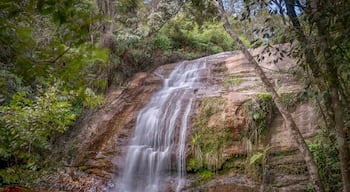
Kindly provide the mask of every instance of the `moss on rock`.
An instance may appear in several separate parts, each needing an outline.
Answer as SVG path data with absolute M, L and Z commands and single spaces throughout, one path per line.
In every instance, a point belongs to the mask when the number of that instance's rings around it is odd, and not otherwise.
M 273 117 L 274 105 L 271 94 L 261 93 L 251 99 L 246 101 L 243 105 L 243 110 L 245 115 L 244 115 L 246 119 L 246 123 L 242 132 L 241 133 L 241 137 L 247 139 L 254 145 L 258 146 L 261 139 L 268 135 L 268 128 L 271 124 Z
M 232 135 L 230 130 L 225 126 L 226 119 L 223 112 L 226 106 L 226 102 L 223 98 L 215 97 L 213 98 L 205 98 L 197 101 L 196 105 L 196 114 L 197 114 L 193 120 L 193 126 L 191 144 L 191 155 L 187 159 L 187 171 L 194 172 L 204 169 L 211 171 L 216 171 L 222 168 L 223 163 L 225 161 L 222 156 L 224 148 L 230 144 L 231 139 Z
M 194 117 L 192 119 L 191 144 L 191 149 L 190 153 L 187 157 L 187 162 L 186 166 L 187 172 L 202 180 L 201 172 L 208 171 L 214 174 L 223 174 L 230 172 L 246 174 L 258 181 L 260 177 L 261 165 L 251 164 L 250 159 L 255 152 L 259 152 L 263 146 L 261 140 L 267 137 L 269 128 L 272 121 L 274 105 L 271 95 L 263 93 L 255 96 L 245 101 L 240 105 L 234 105 L 230 106 L 226 98 L 220 97 L 203 98 L 196 101 Z M 240 133 L 240 142 L 234 141 L 233 132 L 239 130 L 236 134 Z M 243 150 L 248 143 L 250 145 L 249 149 Z M 233 112 L 234 110 L 236 114 L 228 114 Z M 234 109 L 231 107 L 237 107 Z

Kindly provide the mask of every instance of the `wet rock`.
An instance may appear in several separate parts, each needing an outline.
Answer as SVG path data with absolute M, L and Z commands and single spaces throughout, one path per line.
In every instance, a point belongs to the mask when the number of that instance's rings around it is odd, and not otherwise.
M 260 186 L 263 174 L 267 177 L 264 185 L 272 191 L 301 191 L 306 189 L 308 181 L 308 175 L 305 169 L 305 163 L 297 150 L 294 142 L 289 131 L 286 127 L 280 114 L 273 113 L 271 121 L 267 128 L 268 132 L 255 146 L 252 141 L 244 140 L 248 120 L 253 118 L 243 111 L 244 104 L 261 93 L 265 93 L 265 88 L 252 67 L 240 51 L 233 51 L 206 57 L 207 69 L 200 72 L 203 76 L 200 80 L 205 83 L 204 88 L 195 90 L 196 98 L 191 118 L 191 125 L 188 131 L 186 149 L 188 179 L 183 191 L 204 191 L 208 192 L 243 191 L 256 191 Z M 119 175 L 125 163 L 123 158 L 129 142 L 133 135 L 137 114 L 148 102 L 153 94 L 162 86 L 164 78 L 168 76 L 177 64 L 176 63 L 159 67 L 150 73 L 137 73 L 124 89 L 111 91 L 107 96 L 107 103 L 95 110 L 87 113 L 84 117 L 79 120 L 72 134 L 65 139 L 64 145 L 66 149 L 62 155 L 66 157 L 67 166 L 72 167 L 71 174 L 60 172 L 50 180 L 63 183 L 60 188 L 54 184 L 55 189 L 80 190 L 77 183 L 84 184 L 84 189 L 90 189 L 90 191 L 108 191 L 108 186 L 112 178 Z M 276 88 L 280 95 L 300 92 L 301 88 L 297 78 L 286 72 L 297 62 L 290 58 L 285 58 L 275 63 L 276 57 L 274 53 L 270 57 L 265 53 L 265 59 L 260 63 L 269 78 Z M 311 103 L 305 102 L 298 102 L 293 109 L 292 114 L 303 135 L 307 138 L 314 136 L 318 128 L 314 123 L 317 116 Z M 269 145 L 270 148 L 265 165 L 265 171 L 261 173 L 262 167 L 259 165 L 249 165 L 249 160 L 253 152 L 260 152 Z M 166 191 L 175 191 L 176 181 L 175 169 L 174 164 L 169 170 L 169 175 L 173 174 Z M 262 53 L 263 48 L 251 50 L 254 56 Z M 201 172 L 204 168 L 211 172 L 210 177 Z M 280 49 L 287 49 L 287 45 L 280 45 Z M 173 153 L 172 159 L 176 159 L 176 153 Z
M 72 135 L 68 135 L 65 144 L 66 150 L 63 156 L 72 158 L 66 161 L 73 171 L 82 170 L 93 178 L 99 178 L 99 180 L 106 182 L 112 178 L 120 168 L 118 164 L 121 162 L 125 147 L 128 143 L 130 138 L 133 134 L 133 130 L 138 111 L 147 103 L 153 93 L 161 87 L 162 81 L 158 76 L 150 73 L 138 73 L 124 89 L 112 91 L 107 95 L 107 102 L 98 109 L 88 114 L 80 120 L 76 127 L 77 136 Z M 72 184 L 71 182 L 67 182 L 67 187 Z M 85 178 L 77 178 L 80 180 Z

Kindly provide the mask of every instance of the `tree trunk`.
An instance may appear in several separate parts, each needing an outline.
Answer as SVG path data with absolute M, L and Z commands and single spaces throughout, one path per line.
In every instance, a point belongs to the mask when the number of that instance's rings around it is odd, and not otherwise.
M 320 1 L 318 0 L 312 0 L 310 6 L 311 4 L 311 13 L 315 22 L 318 31 L 319 47 L 323 56 L 322 65 L 326 67 L 326 78 L 328 85 L 331 98 L 331 105 L 334 115 L 334 119 L 337 141 L 339 149 L 339 154 L 343 187 L 343 192 L 350 192 L 350 176 L 349 165 L 350 161 L 349 146 L 347 142 L 346 130 L 344 120 L 344 109 L 342 106 L 341 97 L 339 93 L 340 87 L 340 83 L 338 77 L 338 67 L 334 60 L 335 55 L 331 47 L 330 42 L 332 41 L 331 36 L 329 33 L 328 26 L 323 24 L 329 21 L 328 15 L 322 13 L 323 9 Z
M 229 22 L 223 5 L 222 0 L 217 0 L 218 4 L 218 8 L 222 18 L 224 25 L 225 30 L 238 45 L 238 46 L 250 63 L 253 64 L 256 72 L 262 81 L 267 91 L 271 94 L 274 101 L 285 122 L 287 127 L 291 130 L 292 135 L 297 144 L 298 148 L 304 157 L 307 166 L 311 181 L 315 190 L 321 192 L 325 191 L 324 190 L 318 171 L 317 166 L 309 149 L 301 133 L 293 119 L 291 115 L 286 108 L 283 103 L 280 97 L 277 93 L 273 86 L 266 76 L 262 69 L 255 60 L 241 40 L 239 39 L 237 34 L 232 31 L 231 27 Z
M 334 111 L 335 124 L 336 134 L 337 141 L 339 149 L 339 154 L 341 166 L 341 171 L 343 186 L 343 191 L 346 192 L 350 192 L 350 182 L 349 161 L 349 152 L 348 145 L 346 139 L 346 134 L 344 122 L 344 115 L 340 100 L 339 99 L 339 94 L 337 89 L 334 85 L 330 88 L 330 92 L 332 100 L 332 107 Z
M 309 47 L 309 43 L 307 38 L 304 33 L 303 29 L 302 29 L 298 18 L 294 7 L 295 3 L 295 0 L 285 0 L 287 10 L 287 14 L 292 23 L 293 26 L 297 36 L 297 39 L 303 48 L 305 59 L 306 64 L 309 66 L 312 72 L 315 79 L 317 79 L 321 74 L 320 68 L 317 62 L 316 57 L 314 53 L 312 48 Z M 318 82 L 322 84 L 322 81 Z

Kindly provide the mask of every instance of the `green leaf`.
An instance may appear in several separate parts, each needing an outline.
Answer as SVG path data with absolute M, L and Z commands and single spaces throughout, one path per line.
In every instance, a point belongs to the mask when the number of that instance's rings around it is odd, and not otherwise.
M 259 152 L 257 153 L 252 156 L 251 156 L 250 160 L 250 164 L 257 164 L 261 162 L 263 155 L 263 153 Z
M 258 113 L 254 113 L 253 115 L 253 119 L 256 120 L 258 120 L 260 118 L 260 114 Z

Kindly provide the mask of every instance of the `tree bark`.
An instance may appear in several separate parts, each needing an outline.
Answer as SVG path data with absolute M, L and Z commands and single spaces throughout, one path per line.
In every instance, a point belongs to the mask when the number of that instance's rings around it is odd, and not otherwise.
M 344 115 L 340 100 L 339 99 L 339 94 L 337 89 L 334 85 L 330 85 L 332 86 L 330 92 L 332 100 L 332 107 L 334 111 L 335 124 L 337 143 L 338 143 L 341 171 L 343 186 L 343 191 L 346 192 L 350 192 L 350 182 L 349 161 L 349 151 L 347 142 L 346 138 L 346 134 L 344 120 Z
M 254 69 L 262 81 L 267 91 L 271 94 L 274 101 L 285 122 L 287 127 L 291 130 L 292 135 L 297 144 L 298 148 L 304 157 L 307 166 L 311 181 L 313 186 L 316 191 L 323 192 L 324 190 L 318 171 L 317 166 L 311 153 L 301 133 L 288 110 L 284 105 L 280 97 L 277 93 L 273 86 L 266 76 L 262 69 L 255 60 L 241 40 L 239 39 L 237 34 L 233 32 L 233 31 L 229 22 L 223 5 L 222 0 L 217 0 L 218 4 L 218 8 L 222 18 L 225 30 L 238 45 L 238 46 L 250 63 L 254 65 Z
M 349 146 L 347 142 L 346 130 L 344 120 L 344 108 L 342 107 L 341 96 L 339 93 L 340 87 L 340 83 L 338 77 L 338 69 L 337 65 L 334 60 L 335 56 L 331 47 L 330 43 L 332 40 L 327 26 L 323 23 L 327 23 L 329 19 L 327 15 L 322 12 L 321 2 L 318 0 L 313 0 L 310 5 L 311 7 L 311 14 L 317 18 L 312 18 L 315 22 L 318 32 L 319 46 L 321 53 L 324 58 L 321 60 L 321 64 L 326 67 L 326 78 L 328 85 L 331 98 L 331 105 L 334 115 L 334 123 L 336 134 L 337 141 L 339 149 L 339 154 L 343 187 L 343 192 L 350 192 L 350 174 L 349 167 L 350 159 Z

